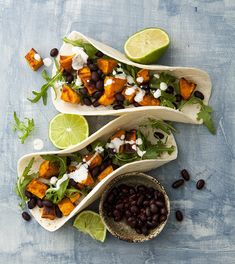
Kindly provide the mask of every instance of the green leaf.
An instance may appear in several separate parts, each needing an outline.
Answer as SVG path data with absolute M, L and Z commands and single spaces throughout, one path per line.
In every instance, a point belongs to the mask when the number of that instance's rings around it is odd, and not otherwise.
M 83 192 L 82 191 L 77 189 L 73 187 L 69 188 L 67 188 L 65 192 L 65 196 L 69 198 L 73 197 L 74 196 L 78 193 L 81 193 L 79 194 L 83 195 Z
M 82 162 L 82 156 L 79 152 L 75 152 L 73 153 L 68 156 L 71 160 L 72 161 L 79 162 L 77 163 Z
M 111 157 L 113 158 L 112 161 L 115 165 L 121 166 L 134 161 L 140 160 L 140 157 L 135 153 L 118 153 Z
M 26 139 L 30 134 L 33 130 L 35 126 L 34 119 L 25 118 L 24 117 L 25 121 L 20 121 L 18 117 L 17 116 L 16 112 L 14 112 L 14 118 L 15 124 L 13 126 L 13 131 L 17 131 L 21 134 L 18 134 L 18 138 L 20 139 L 23 145 Z
M 50 155 L 41 155 L 41 157 L 45 160 L 53 162 L 57 162 L 59 165 L 59 174 L 58 178 L 60 178 L 66 173 L 67 169 L 66 162 L 67 164 L 67 158 L 66 156 Z
M 128 75 L 132 76 L 134 80 L 135 83 L 136 81 L 137 72 L 140 71 L 138 70 L 140 69 L 134 66 L 129 65 L 122 63 L 121 62 L 121 66 L 125 74 Z
M 48 79 L 47 83 L 42 86 L 40 92 L 35 91 L 31 92 L 36 96 L 32 99 L 28 98 L 29 101 L 33 103 L 37 103 L 41 98 L 43 100 L 43 104 L 46 105 L 47 103 L 47 92 L 49 88 L 54 86 L 55 82 L 59 80 L 62 76 L 62 71 L 58 71 L 52 78 Z M 47 78 L 44 72 L 43 76 Z
M 60 184 L 60 186 L 58 190 L 56 188 L 52 187 L 49 188 L 46 192 L 45 198 L 51 201 L 52 203 L 57 204 L 65 197 L 66 190 L 69 182 L 69 179 L 66 180 Z
M 98 140 L 94 142 L 90 145 L 92 146 L 92 149 L 94 152 L 97 147 L 101 147 L 105 149 L 106 142 L 104 141 Z
M 162 154 L 166 152 L 169 154 L 170 154 L 175 150 L 174 146 L 168 147 L 161 141 L 159 141 L 156 145 L 152 145 L 146 148 L 146 152 L 143 157 L 143 159 L 154 159 L 158 158 Z
M 96 54 L 97 50 L 92 44 L 88 43 L 81 39 L 75 40 L 68 39 L 67 37 L 64 37 L 63 40 L 65 43 L 72 44 L 74 46 L 78 46 L 84 49 L 84 50 L 90 58 L 96 57 L 95 56 L 95 52 Z
M 145 127 L 150 126 L 154 129 L 162 130 L 164 132 L 169 135 L 170 135 L 172 131 L 175 132 L 176 132 L 176 130 L 173 126 L 173 125 L 168 122 L 168 123 L 161 120 L 154 119 L 150 118 L 147 119 L 149 120 L 145 123 L 141 124 L 141 127 Z
M 47 82 L 51 80 L 51 78 L 48 74 L 46 70 L 44 69 L 41 74 L 41 75 Z
M 150 88 L 153 89 L 158 89 L 160 88 L 160 84 L 161 82 L 165 82 L 167 85 L 168 86 L 172 86 L 174 89 L 175 93 L 179 93 L 179 89 L 178 80 L 177 78 L 167 73 L 163 72 L 159 74 L 159 78 L 157 78 L 153 76 L 150 80 Z

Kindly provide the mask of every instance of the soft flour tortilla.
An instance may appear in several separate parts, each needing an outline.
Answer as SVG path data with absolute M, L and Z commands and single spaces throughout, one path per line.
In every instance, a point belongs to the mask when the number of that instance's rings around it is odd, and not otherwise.
M 173 145 L 175 147 L 175 151 L 171 155 L 164 153 L 161 158 L 148 160 L 143 160 L 130 163 L 123 166 L 119 168 L 110 174 L 94 187 L 90 193 L 85 197 L 81 201 L 71 213 L 69 216 L 64 217 L 53 220 L 49 220 L 41 217 L 41 209 L 37 207 L 31 210 L 30 210 L 32 214 L 35 218 L 38 223 L 44 228 L 49 231 L 54 231 L 58 229 L 62 226 L 71 218 L 80 211 L 84 209 L 97 199 L 98 199 L 103 192 L 108 183 L 114 178 L 118 175 L 123 174 L 129 172 L 137 171 L 141 172 L 148 171 L 163 165 L 177 158 L 177 146 L 174 138 L 172 134 L 167 137 L 167 145 L 169 146 Z M 144 116 L 139 117 L 139 113 L 133 113 L 133 115 L 124 115 L 112 121 L 90 136 L 85 140 L 83 142 L 68 149 L 60 151 L 44 152 L 31 153 L 20 158 L 18 162 L 18 176 L 20 177 L 23 171 L 33 156 L 35 157 L 35 161 L 32 168 L 32 172 L 37 172 L 39 168 L 41 162 L 43 161 L 40 155 L 49 154 L 66 154 L 81 150 L 85 148 L 85 147 L 98 139 L 106 140 L 115 132 L 119 129 L 124 129 L 129 130 L 134 128 L 138 128 L 140 124 L 142 124 L 148 120 L 148 118 L 158 118 L 153 110 L 149 113 L 148 117 Z M 154 143 L 156 140 L 151 133 L 148 138 L 148 139 Z
M 203 120 L 197 121 L 197 114 L 200 108 L 198 105 L 189 105 L 184 107 L 181 111 L 162 106 L 150 106 L 138 107 L 130 106 L 124 109 L 118 110 L 113 110 L 111 106 L 104 107 L 104 106 L 95 107 L 78 104 L 70 104 L 60 99 L 60 90 L 58 86 L 56 87 L 57 96 L 56 97 L 52 88 L 52 98 L 55 108 L 60 112 L 65 113 L 85 115 L 89 116 L 96 115 L 121 115 L 127 113 L 140 112 L 140 113 L 148 111 L 150 109 L 155 109 L 160 119 L 186 123 L 201 124 Z M 72 40 L 83 39 L 90 43 L 105 54 L 123 63 L 150 70 L 156 73 L 166 72 L 178 78 L 183 77 L 197 84 L 197 90 L 201 91 L 205 96 L 204 103 L 208 104 L 211 92 L 211 81 L 209 76 L 206 72 L 196 68 L 180 67 L 173 67 L 157 65 L 143 65 L 132 62 L 128 59 L 120 52 L 102 43 L 87 37 L 80 33 L 73 30 L 67 37 Z M 64 43 L 60 50 L 60 54 L 65 55 L 69 55 L 73 54 L 72 49 L 73 45 Z M 56 69 L 54 65 L 53 72 L 54 76 Z

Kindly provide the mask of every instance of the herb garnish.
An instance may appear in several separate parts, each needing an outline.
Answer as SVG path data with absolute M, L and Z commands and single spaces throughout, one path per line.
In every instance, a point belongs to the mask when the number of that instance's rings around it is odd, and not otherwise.
M 14 131 L 18 131 L 22 134 L 17 136 L 21 141 L 21 142 L 23 145 L 26 139 L 33 130 L 35 126 L 34 119 L 25 118 L 24 117 L 25 121 L 20 121 L 18 117 L 17 116 L 16 112 L 14 112 L 14 116 L 15 124 L 13 125 L 13 129 Z
M 60 178 L 66 173 L 67 169 L 67 164 L 66 166 L 67 161 L 67 157 L 66 156 L 50 155 L 41 155 L 41 157 L 45 160 L 53 162 L 58 163 L 59 169 L 59 174 L 58 178 Z
M 60 184 L 60 185 L 59 189 L 57 189 L 51 186 L 46 192 L 45 198 L 51 201 L 52 203 L 57 204 L 64 198 L 67 188 L 69 181 L 69 179 L 68 179 L 64 181 Z
M 136 81 L 137 73 L 139 70 L 137 67 L 122 63 L 121 62 L 121 67 L 126 75 L 130 75 L 134 80 L 135 83 Z
M 176 132 L 176 130 L 168 121 L 168 123 L 161 120 L 151 119 L 153 118 L 148 118 L 148 122 L 147 122 L 143 124 L 142 123 L 140 127 L 144 127 L 151 126 L 151 128 L 155 129 L 159 129 L 166 133 L 166 134 L 170 135 L 171 133 L 171 131 Z

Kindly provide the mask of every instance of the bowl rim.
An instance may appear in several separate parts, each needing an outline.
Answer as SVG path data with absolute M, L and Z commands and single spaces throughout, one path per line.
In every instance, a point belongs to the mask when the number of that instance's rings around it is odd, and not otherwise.
M 165 190 L 163 186 L 156 178 L 145 173 L 139 172 L 135 172 L 125 173 L 118 176 L 111 181 L 109 183 L 103 193 L 100 200 L 99 205 L 99 213 L 102 220 L 108 231 L 115 237 L 119 239 L 127 242 L 136 243 L 148 241 L 158 236 L 164 228 L 169 218 L 170 212 L 170 201 L 168 195 Z M 138 238 L 128 238 L 114 231 L 112 227 L 108 224 L 106 220 L 107 216 L 105 214 L 103 207 L 104 201 L 107 195 L 112 188 L 120 182 L 124 178 L 132 177 L 134 176 L 141 177 L 153 182 L 156 184 L 163 194 L 165 199 L 167 210 L 168 211 L 166 220 L 156 227 L 156 228 L 152 229 L 153 232 L 146 236 L 142 236 Z

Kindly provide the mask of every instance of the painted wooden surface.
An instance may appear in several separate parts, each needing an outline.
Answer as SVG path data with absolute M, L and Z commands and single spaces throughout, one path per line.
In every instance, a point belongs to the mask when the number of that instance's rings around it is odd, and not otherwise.
M 0 43 L 1 51 L 0 74 L 1 83 L 0 112 L 1 161 L 0 166 L 1 175 L 0 188 L 0 263 L 87 263 L 127 263 L 143 263 L 147 264 L 160 263 L 200 264 L 205 263 L 235 263 L 235 211 L 234 207 L 235 197 L 235 107 L 234 103 L 235 93 L 234 51 L 235 45 L 235 2 L 230 0 L 218 1 L 209 0 L 205 1 L 187 0 L 179 1 L 161 0 L 131 1 L 119 0 L 61 1 L 27 0 L 23 1 L 0 0 Z M 39 138 L 44 139 L 45 149 L 54 149 L 47 137 L 49 120 L 57 113 L 50 103 L 45 107 L 40 103 L 34 105 L 27 101 L 33 89 L 38 89 L 43 82 L 39 73 L 33 73 L 26 64 L 23 57 L 32 46 L 44 56 L 48 56 L 51 47 L 60 47 L 62 37 L 72 29 L 76 30 L 121 50 L 124 42 L 129 35 L 142 28 L 151 26 L 162 27 L 169 32 L 172 43 L 168 53 L 160 60 L 162 64 L 200 67 L 210 73 L 213 84 L 213 94 L 210 102 L 215 110 L 214 117 L 217 127 L 217 136 L 212 136 L 203 126 L 177 124 L 178 132 L 176 136 L 179 147 L 179 156 L 178 160 L 149 173 L 158 178 L 166 188 L 171 200 L 172 213 L 165 229 L 157 239 L 143 244 L 129 244 L 118 240 L 108 235 L 105 243 L 101 244 L 75 230 L 70 222 L 57 232 L 49 234 L 33 221 L 26 223 L 22 220 L 17 205 L 18 201 L 13 189 L 16 177 L 16 164 L 19 157 L 24 154 L 33 151 L 32 139 Z M 36 130 L 23 146 L 12 132 L 12 118 L 14 109 L 22 117 L 34 117 L 36 124 Z M 179 190 L 171 190 L 171 182 L 179 177 L 179 170 L 187 167 L 193 179 Z M 95 117 L 88 118 L 92 132 L 107 122 L 110 118 Z M 180 207 L 186 219 L 181 223 L 175 222 L 174 211 Z M 206 189 L 196 192 L 195 182 L 200 178 L 206 179 Z

